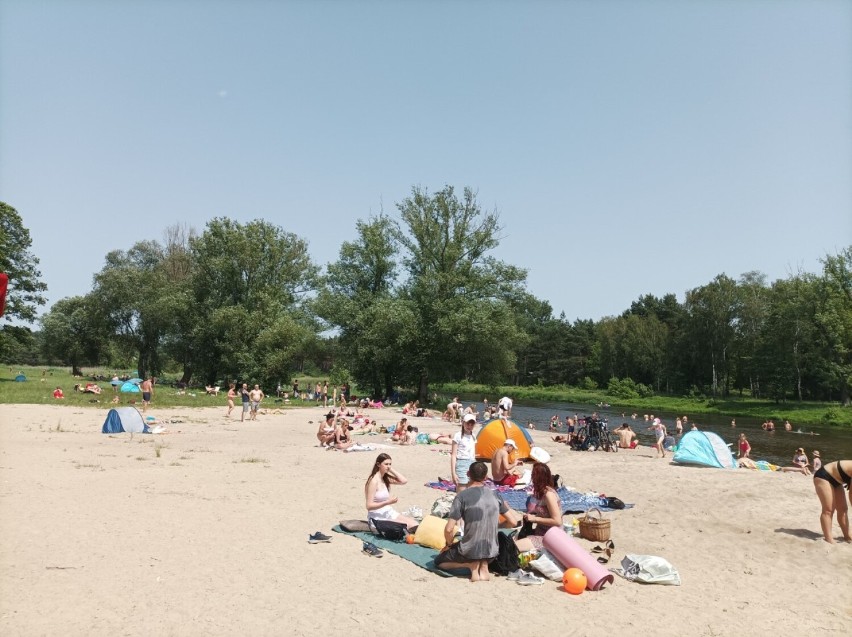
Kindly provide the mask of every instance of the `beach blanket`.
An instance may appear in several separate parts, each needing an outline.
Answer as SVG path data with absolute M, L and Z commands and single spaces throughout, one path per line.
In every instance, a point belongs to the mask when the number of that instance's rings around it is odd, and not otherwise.
M 461 576 L 468 576 L 470 572 L 466 570 L 450 571 L 444 571 L 435 566 L 434 559 L 438 551 L 415 544 L 409 544 L 384 539 L 371 533 L 358 531 L 354 532 L 344 531 L 338 524 L 331 529 L 338 533 L 356 537 L 363 541 L 370 542 L 385 551 L 394 554 L 415 564 L 420 567 L 444 577 Z
M 559 497 L 563 514 L 568 513 L 578 513 L 585 512 L 596 507 L 602 511 L 611 511 L 616 510 L 607 506 L 607 497 L 592 492 L 584 493 L 571 490 L 564 486 L 557 489 L 557 493 Z M 525 510 L 527 498 L 532 492 L 531 488 L 518 490 L 507 487 L 498 486 L 489 479 L 485 485 L 498 491 L 508 506 L 516 510 Z M 443 480 L 426 484 L 432 488 L 450 491 L 455 491 L 454 483 Z M 625 508 L 632 508 L 634 504 L 625 504 Z

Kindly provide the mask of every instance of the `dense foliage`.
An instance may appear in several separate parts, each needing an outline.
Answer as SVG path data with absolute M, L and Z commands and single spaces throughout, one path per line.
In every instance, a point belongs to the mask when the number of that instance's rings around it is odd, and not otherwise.
M 573 387 L 622 399 L 644 399 L 653 395 L 725 397 L 741 395 L 764 400 L 831 401 L 849 405 L 852 380 L 852 246 L 824 259 L 821 274 L 800 273 L 772 283 L 755 271 L 734 279 L 723 274 L 687 292 L 681 304 L 674 295 L 638 297 L 620 316 L 570 322 L 526 291 L 526 272 L 494 257 L 502 232 L 497 213 L 482 211 L 472 191 L 447 187 L 433 194 L 417 187 L 389 214 L 355 222 L 355 237 L 341 246 L 338 259 L 322 272 L 311 260 L 305 240 L 266 221 L 237 222 L 227 218 L 212 219 L 200 234 L 178 226 L 167 229 L 163 242 L 143 240 L 126 251 L 110 251 L 89 295 L 59 300 L 41 319 L 41 331 L 6 325 L 0 359 L 6 362 L 102 365 L 156 375 L 170 372 L 185 382 L 210 383 L 245 379 L 271 388 L 305 372 L 325 376 L 335 383 L 349 381 L 377 398 L 401 390 L 425 400 L 431 384 L 460 382 L 527 387 Z M 20 273 L 13 310 L 20 319 L 33 316 L 44 289 L 19 215 L 3 203 L 4 246 L 13 232 L 22 246 L 3 266 Z

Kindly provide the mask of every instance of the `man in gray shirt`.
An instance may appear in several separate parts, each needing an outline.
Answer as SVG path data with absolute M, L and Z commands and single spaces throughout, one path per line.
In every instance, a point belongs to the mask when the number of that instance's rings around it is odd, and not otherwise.
M 446 545 L 435 559 L 435 564 L 443 570 L 470 569 L 472 582 L 490 580 L 488 565 L 498 554 L 497 534 L 500 514 L 505 516 L 510 525 L 515 526 L 519 520 L 514 511 L 508 507 L 498 493 L 483 486 L 489 470 L 484 462 L 475 462 L 469 467 L 468 475 L 470 482 L 465 490 L 458 494 L 453 503 L 444 532 Z M 463 521 L 464 534 L 460 542 L 452 544 L 459 521 Z

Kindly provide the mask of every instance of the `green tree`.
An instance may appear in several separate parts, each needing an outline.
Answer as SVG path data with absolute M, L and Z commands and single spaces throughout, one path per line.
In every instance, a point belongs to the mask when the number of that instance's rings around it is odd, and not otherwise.
M 206 383 L 224 379 L 244 379 L 270 386 L 280 382 L 286 383 L 296 361 L 308 355 L 315 347 L 317 326 L 308 312 L 302 309 L 304 295 L 315 288 L 318 270 L 309 257 L 306 243 L 295 235 L 265 221 L 257 220 L 243 224 L 227 218 L 217 218 L 210 221 L 201 235 L 190 241 L 193 262 L 192 287 L 197 316 L 192 335 L 196 368 Z
M 850 405 L 850 387 L 852 387 L 852 246 L 846 248 L 836 255 L 828 255 L 823 261 L 823 272 L 815 318 L 825 346 L 823 351 L 826 368 L 838 391 L 841 403 L 845 406 Z
M 10 205 L 0 201 L 0 271 L 8 275 L 8 288 L 4 315 L 7 321 L 18 320 L 31 323 L 35 320 L 37 307 L 45 304 L 46 300 L 43 294 L 47 289 L 46 284 L 40 280 L 41 274 L 38 269 L 39 259 L 30 252 L 32 242 L 29 231 L 24 225 L 18 212 Z
M 718 275 L 711 283 L 687 292 L 685 305 L 688 316 L 688 338 L 692 339 L 697 362 L 701 371 L 710 375 L 710 383 L 713 395 L 727 395 L 729 387 L 729 356 L 734 337 L 734 328 L 735 320 L 738 315 L 738 297 L 735 281 L 724 275 Z
M 406 365 L 407 379 L 417 384 L 420 401 L 426 401 L 429 383 L 462 378 L 493 383 L 515 370 L 515 353 L 524 343 L 526 336 L 517 323 L 511 303 L 524 295 L 525 271 L 502 262 L 490 255 L 499 243 L 501 230 L 497 213 L 483 213 L 472 191 L 467 188 L 459 199 L 451 186 L 432 195 L 422 188 L 413 187 L 411 195 L 398 205 L 401 220 L 395 224 L 395 236 L 403 251 L 403 261 L 408 277 L 400 292 L 402 298 L 411 302 L 415 318 L 416 347 L 407 353 Z M 487 359 L 488 365 L 479 363 Z
M 57 360 L 72 367 L 72 374 L 80 375 L 82 364 L 97 364 L 100 360 L 103 350 L 108 338 L 95 318 L 88 297 L 75 296 L 57 301 L 40 320 L 42 328 L 40 341 L 42 353 L 48 361 Z
M 169 297 L 171 284 L 163 268 L 164 254 L 162 246 L 157 241 L 140 241 L 127 251 L 112 251 L 106 255 L 104 268 L 95 275 L 95 285 L 90 298 L 95 316 L 106 325 L 114 336 L 123 346 L 137 353 L 137 370 L 140 376 L 159 375 L 163 369 L 161 345 L 171 319 L 163 299 Z

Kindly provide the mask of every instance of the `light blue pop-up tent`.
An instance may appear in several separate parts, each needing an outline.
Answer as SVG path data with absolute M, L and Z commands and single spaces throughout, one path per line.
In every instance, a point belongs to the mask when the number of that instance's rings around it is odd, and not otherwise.
M 721 468 L 737 468 L 737 463 L 730 449 L 720 436 L 712 432 L 697 430 L 693 430 L 684 434 L 673 457 L 673 461 L 684 464 L 690 464 Z
M 125 432 L 136 433 L 151 433 L 140 412 L 135 407 L 122 407 L 110 409 L 102 428 L 102 433 L 112 434 Z
M 18 382 L 24 382 L 27 380 L 25 375 L 21 374 L 20 374 L 15 377 L 15 381 Z
M 120 391 L 126 393 L 140 393 L 139 386 L 129 381 L 125 381 L 121 386 Z

